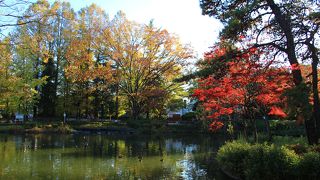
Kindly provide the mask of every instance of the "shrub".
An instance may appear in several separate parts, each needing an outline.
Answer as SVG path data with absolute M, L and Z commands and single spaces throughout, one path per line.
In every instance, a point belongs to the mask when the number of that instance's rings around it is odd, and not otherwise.
M 296 154 L 301 155 L 307 152 L 308 149 L 306 145 L 297 144 L 294 144 L 290 145 L 286 145 L 287 148 L 294 151 Z
M 320 153 L 320 145 L 318 144 L 319 145 L 314 145 L 309 147 L 308 150 L 310 152 L 315 152 Z
M 282 145 L 280 146 L 264 144 L 256 144 L 252 145 L 242 141 L 235 141 L 233 142 L 229 142 L 220 148 L 217 155 L 217 159 L 220 166 L 224 169 L 230 172 L 230 173 L 243 179 L 320 179 L 320 153 L 316 151 L 318 146 L 307 147 L 306 145 Z M 295 152 L 301 153 L 299 155 Z
M 249 153 L 244 160 L 246 162 L 244 163 L 245 169 L 244 174 L 247 179 L 291 179 L 294 175 L 295 169 L 299 161 L 299 156 L 292 151 L 284 147 L 278 148 L 272 145 L 271 146 L 264 144 L 258 144 L 252 146 Z
M 305 154 L 304 155 L 300 162 L 298 167 L 299 169 L 299 175 L 301 179 L 319 179 L 320 177 L 320 153 L 314 152 L 309 152 Z
M 251 147 L 249 143 L 245 143 L 236 141 L 232 141 L 234 142 L 229 142 L 220 148 L 217 154 L 217 160 L 218 162 L 222 167 L 223 168 L 237 176 L 242 177 L 244 177 L 244 161 L 243 161 L 249 153 Z

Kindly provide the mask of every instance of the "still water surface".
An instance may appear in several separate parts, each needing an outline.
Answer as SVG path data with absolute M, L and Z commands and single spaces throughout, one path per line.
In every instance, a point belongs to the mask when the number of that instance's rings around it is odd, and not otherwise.
M 221 178 L 221 175 L 214 160 L 215 153 L 224 141 L 223 137 L 215 136 L 196 136 L 192 135 L 184 136 L 155 137 L 143 136 L 96 135 L 83 135 L 79 134 L 69 135 L 6 135 L 0 134 L 0 179 L 212 179 Z

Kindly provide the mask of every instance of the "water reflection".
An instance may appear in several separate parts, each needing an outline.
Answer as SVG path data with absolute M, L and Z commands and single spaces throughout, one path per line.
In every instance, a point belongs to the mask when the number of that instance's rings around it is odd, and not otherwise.
M 218 175 L 216 166 L 213 159 L 215 153 L 224 140 L 222 137 L 195 136 L 169 137 L 164 137 L 130 136 L 124 137 L 105 135 L 21 135 L 12 136 L 8 135 L 0 135 L 0 178 L 3 179 L 106 179 L 212 179 Z

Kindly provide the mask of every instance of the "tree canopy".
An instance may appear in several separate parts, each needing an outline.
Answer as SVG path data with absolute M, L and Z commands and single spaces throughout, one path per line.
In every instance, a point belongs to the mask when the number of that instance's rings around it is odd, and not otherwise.
M 266 53 L 261 58 L 272 60 L 284 60 L 290 63 L 291 67 L 297 67 L 291 69 L 294 81 L 300 94 L 308 94 L 309 90 L 300 86 L 305 86 L 299 65 L 308 61 L 312 61 L 313 71 L 313 80 L 311 88 L 313 93 L 313 114 L 312 118 L 308 117 L 311 113 L 307 107 L 309 107 L 309 102 L 307 98 L 301 101 L 291 101 L 296 103 L 297 110 L 304 114 L 306 121 L 306 127 L 310 143 L 314 143 L 318 141 L 319 131 L 317 136 L 314 130 L 320 122 L 320 114 L 318 90 L 318 76 L 317 72 L 318 58 L 318 48 L 316 42 L 319 37 L 319 24 L 317 18 L 319 4 L 315 1 L 304 0 L 294 1 L 285 0 L 285 1 L 264 0 L 260 1 L 252 0 L 247 1 L 239 0 L 234 1 L 222 0 L 201 0 L 200 4 L 203 14 L 211 16 L 220 20 L 225 25 L 220 35 L 221 39 L 235 44 L 244 41 L 251 43 L 251 47 L 258 48 Z M 308 97 L 308 95 L 302 95 L 301 97 Z
M 107 13 L 102 9 L 94 4 L 75 12 L 67 2 L 58 2 L 50 3 L 45 0 L 40 0 L 32 3 L 18 0 L 9 4 L 5 1 L 0 1 L 0 7 L 5 6 L 9 8 L 21 5 L 28 6 L 24 12 L 11 11 L 10 17 L 15 17 L 16 22 L 1 25 L 14 27 L 5 39 L 1 40 L 2 58 L 6 61 L 1 61 L 3 68 L 0 73 L 9 78 L 1 79 L 1 97 L 6 97 L 1 99 L 1 109 L 5 108 L 6 114 L 17 112 L 30 113 L 40 117 L 49 117 L 60 116 L 64 113 L 77 118 L 88 117 L 99 117 L 104 118 L 112 116 L 117 117 L 126 113 L 135 119 L 140 116 L 144 117 L 155 116 L 160 117 L 166 114 L 166 108 L 171 100 L 177 97 L 181 88 L 181 84 L 172 82 L 175 78 L 181 76 L 182 68 L 193 53 L 191 48 L 181 43 L 178 37 L 163 29 L 155 27 L 152 22 L 148 24 L 140 24 L 127 19 L 124 12 L 118 12 L 114 18 L 110 19 Z M 24 102 L 28 102 L 27 109 L 9 108 L 8 104 L 15 99 L 15 106 L 21 105 L 22 97 L 17 95 L 15 90 L 23 84 L 29 87 L 30 91 Z

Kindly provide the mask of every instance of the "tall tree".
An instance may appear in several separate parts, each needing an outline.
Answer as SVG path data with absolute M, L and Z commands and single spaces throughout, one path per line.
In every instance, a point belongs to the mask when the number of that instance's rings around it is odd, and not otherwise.
M 42 72 L 45 66 L 53 66 L 52 45 L 51 43 L 52 39 L 51 32 L 49 26 L 50 19 L 56 11 L 50 8 L 50 4 L 45 0 L 40 0 L 30 6 L 24 14 L 24 16 L 28 17 L 32 17 L 35 21 L 26 24 L 26 25 L 18 27 L 15 33 L 15 40 L 17 44 L 20 44 L 19 48 L 23 48 L 25 49 L 21 58 L 25 58 L 33 64 L 33 74 L 35 79 L 40 79 L 49 77 Z M 39 104 L 35 104 L 34 109 L 34 115 L 35 117 L 43 112 L 44 107 L 40 105 L 42 105 L 43 100 L 41 100 Z M 48 96 L 43 96 L 41 86 L 36 86 L 35 88 L 37 92 L 41 93 L 41 99 Z M 18 21 L 28 21 L 28 18 L 23 18 Z M 47 69 L 54 69 L 51 67 L 47 68 L 46 72 L 51 72 Z M 48 86 L 52 83 L 53 82 L 49 81 Z M 50 76 L 53 74 L 47 74 Z M 45 90 L 49 90 L 46 87 Z M 47 63 L 50 61 L 49 65 Z M 52 98 L 50 98 L 51 103 Z M 51 76 L 49 79 L 51 80 Z M 54 104 L 50 103 L 48 104 Z
M 306 41 L 314 44 L 316 36 L 313 34 L 318 31 L 317 25 L 314 23 L 311 24 L 312 28 L 305 28 L 310 21 L 309 19 L 310 15 L 317 11 L 318 6 L 315 1 L 291 1 L 287 0 L 283 1 L 265 0 L 260 1 L 252 0 L 248 1 L 208 0 L 201 0 L 200 4 L 204 14 L 214 17 L 220 20 L 225 26 L 221 33 L 221 37 L 232 42 L 238 42 L 243 40 L 241 36 L 249 37 L 245 40 L 252 42 L 253 46 L 264 50 L 269 53 L 269 58 L 283 56 L 293 66 L 298 66 L 304 58 L 302 54 L 307 52 L 311 52 L 314 47 L 307 45 Z M 299 111 L 304 114 L 306 122 L 306 127 L 308 138 L 310 144 L 317 143 L 318 139 L 316 132 L 317 124 L 320 124 L 319 107 L 318 97 L 314 98 L 313 113 L 313 117 L 309 119 L 308 98 L 298 102 L 297 106 Z M 307 88 L 301 88 L 305 85 L 299 68 L 295 68 L 291 70 L 293 78 L 298 90 L 304 90 L 299 93 L 308 94 Z M 314 79 L 318 73 L 314 71 Z M 312 89 L 316 92 L 316 85 Z M 306 94 L 301 97 L 308 97 Z M 318 93 L 314 93 L 316 97 Z M 313 53 L 315 58 L 316 53 Z M 312 57 L 307 58 L 311 59 Z
M 105 54 L 115 67 L 114 74 L 115 83 L 116 83 L 120 91 L 120 93 L 127 97 L 132 116 L 135 120 L 142 114 L 144 113 L 143 110 L 149 108 L 147 102 L 151 102 L 154 99 L 166 96 L 168 94 L 172 93 L 174 85 L 172 81 L 175 75 L 179 74 L 181 67 L 192 54 L 189 48 L 181 44 L 178 38 L 164 30 L 155 28 L 152 23 L 145 25 L 138 24 L 127 20 L 123 12 L 119 12 L 110 23 L 109 27 L 103 32 L 105 48 Z
M 78 117 L 82 114 L 97 114 L 93 108 L 94 100 L 97 101 L 98 97 L 91 97 L 97 89 L 101 88 L 101 81 L 97 78 L 105 79 L 109 79 L 109 66 L 104 58 L 101 54 L 102 50 L 101 51 L 102 46 L 99 45 L 97 39 L 99 34 L 106 28 L 106 24 L 108 21 L 108 17 L 102 9 L 93 4 L 91 6 L 81 9 L 77 17 L 76 32 L 76 38 L 72 39 L 66 55 L 67 61 L 67 65 L 65 68 L 66 75 L 69 80 L 70 90 L 72 89 L 74 97 L 76 98 L 74 103 L 77 108 L 76 112 Z
M 1 45 L 0 48 L 1 53 L 0 62 L 0 108 L 3 112 L 1 113 L 7 118 L 9 117 L 11 113 L 17 110 L 17 105 L 19 98 L 16 94 L 18 90 L 17 85 L 19 84 L 20 78 L 16 77 L 13 71 L 13 64 L 12 47 L 10 47 L 10 41 L 8 38 L 0 42 L 2 43 L 6 43 L 8 45 Z
M 75 29 L 75 14 L 71 8 L 69 3 L 63 2 L 56 2 L 50 6 L 50 11 L 52 12 L 52 16 L 50 16 L 48 25 L 47 26 L 48 29 L 52 38 L 48 41 L 49 49 L 49 54 L 48 61 L 43 64 L 44 68 L 42 76 L 48 76 L 47 82 L 42 89 L 40 102 L 39 106 L 42 115 L 48 117 L 58 115 L 62 115 L 63 111 L 57 112 L 58 105 L 62 109 L 66 109 L 66 100 L 64 96 L 66 96 L 66 81 L 64 73 L 64 68 L 66 64 L 66 55 L 67 49 L 70 44 L 72 39 L 74 39 L 76 34 Z
M 26 53 L 26 51 L 18 46 L 13 46 L 12 42 L 9 38 L 5 38 L 2 42 L 1 40 L 0 42 L 7 45 L 0 45 L 1 52 L 0 65 L 0 108 L 5 111 L 3 112 L 7 119 L 13 113 L 18 112 L 22 113 L 27 114 L 31 113 L 32 106 L 36 103 L 39 95 L 35 90 L 34 87 L 42 85 L 45 81 L 45 78 L 39 79 L 35 79 L 32 72 L 33 65 L 23 57 L 23 53 Z

